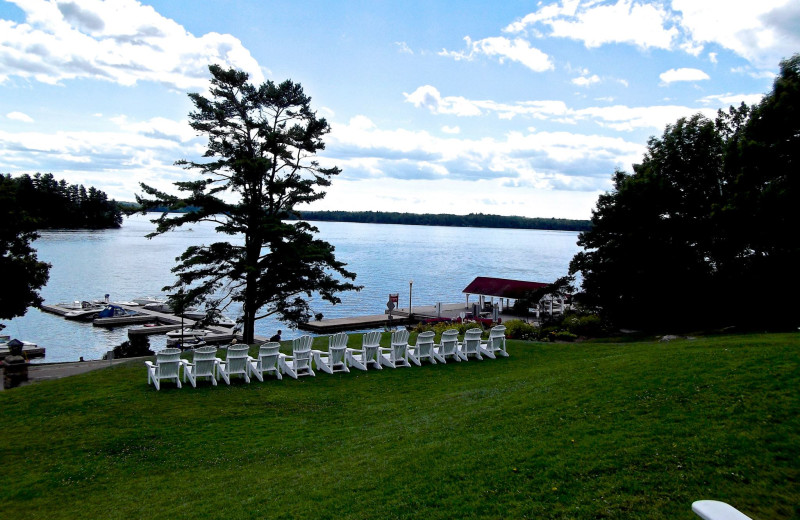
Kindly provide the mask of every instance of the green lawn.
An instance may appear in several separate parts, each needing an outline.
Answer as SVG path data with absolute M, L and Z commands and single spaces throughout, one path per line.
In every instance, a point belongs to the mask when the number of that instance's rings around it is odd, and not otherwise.
M 550 344 L 508 341 L 509 359 L 339 374 L 259 383 L 177 388 L 166 382 L 160 393 L 146 383 L 146 370 L 140 362 L 0 393 L 2 445 L 0 452 L 0 515 L 4 518 L 227 518 L 557 518 L 692 519 L 691 502 L 700 499 L 723 499 L 757 520 L 800 517 L 800 334 L 773 334 L 717 337 L 671 342 Z

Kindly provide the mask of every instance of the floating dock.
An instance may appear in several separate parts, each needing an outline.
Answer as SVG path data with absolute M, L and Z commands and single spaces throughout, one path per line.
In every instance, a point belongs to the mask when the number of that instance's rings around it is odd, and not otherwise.
M 22 356 L 28 359 L 34 358 L 45 357 L 46 349 L 37 345 L 25 345 L 23 347 Z M 2 346 L 0 349 L 0 360 L 2 360 L 10 354 L 8 346 Z
M 196 320 L 185 318 L 171 314 L 155 311 L 138 306 L 132 306 L 113 302 L 109 303 L 137 313 L 137 315 L 106 318 L 97 318 L 92 321 L 94 326 L 118 326 L 144 324 L 144 326 L 136 326 L 128 329 L 128 337 L 143 335 L 153 335 L 162 334 L 183 328 L 191 328 L 196 324 Z M 230 342 L 235 339 L 242 340 L 241 334 L 237 335 L 229 328 L 213 325 L 206 325 L 202 328 L 212 330 L 212 334 L 207 334 L 202 338 L 208 343 L 221 343 Z M 40 310 L 58 315 L 63 317 L 73 309 L 56 305 L 42 305 Z M 266 342 L 266 338 L 256 337 L 255 341 Z M 168 344 L 178 341 L 168 339 Z
M 364 316 L 346 318 L 330 319 L 325 319 L 317 321 L 302 323 L 297 327 L 301 330 L 318 334 L 326 334 L 345 331 L 388 327 L 411 324 L 413 321 L 406 316 L 394 316 L 391 321 L 385 313 L 380 315 Z

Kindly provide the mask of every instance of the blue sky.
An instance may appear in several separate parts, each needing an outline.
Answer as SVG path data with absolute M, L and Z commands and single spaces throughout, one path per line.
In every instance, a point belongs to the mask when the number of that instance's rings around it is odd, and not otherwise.
M 254 81 L 291 79 L 303 85 L 315 109 L 332 124 L 320 162 L 343 169 L 315 209 L 400 211 L 462 214 L 474 212 L 541 217 L 589 218 L 598 194 L 609 189 L 614 168 L 628 170 L 641 159 L 648 136 L 657 135 L 678 118 L 701 112 L 711 117 L 721 108 L 744 101 L 751 105 L 769 91 L 780 60 L 800 50 L 800 3 L 789 0 L 638 0 L 534 2 L 524 1 L 283 2 L 243 0 L 201 1 L 0 0 L 0 173 L 49 172 L 72 183 L 96 186 L 119 200 L 132 200 L 141 181 L 169 190 L 172 182 L 191 176 L 172 163 L 201 154 L 206 143 L 187 126 L 187 115 L 192 109 L 186 93 L 206 89 L 210 62 L 248 70 Z

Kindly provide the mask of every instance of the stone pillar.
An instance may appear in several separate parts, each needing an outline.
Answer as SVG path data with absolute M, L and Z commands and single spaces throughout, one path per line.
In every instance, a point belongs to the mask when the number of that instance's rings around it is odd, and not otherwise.
M 3 381 L 4 389 L 9 389 L 18 386 L 22 383 L 28 381 L 28 362 L 22 356 L 23 343 L 15 339 L 8 343 L 9 351 L 9 355 L 3 360 Z

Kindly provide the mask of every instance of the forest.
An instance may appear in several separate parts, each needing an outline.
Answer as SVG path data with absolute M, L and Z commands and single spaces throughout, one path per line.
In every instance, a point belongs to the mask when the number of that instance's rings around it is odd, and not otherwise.
M 353 211 L 302 211 L 300 218 L 312 221 L 327 221 L 392 224 L 461 227 L 475 227 L 498 228 L 553 230 L 566 231 L 587 231 L 591 226 L 590 220 L 578 220 L 547 218 L 531 218 L 515 216 L 506 216 L 477 213 L 465 215 L 443 214 L 419 214 L 395 212 Z
M 25 174 L 14 178 L 10 174 L 0 175 L 0 189 L 3 193 L 5 200 L 13 200 L 16 207 L 24 211 L 27 217 L 33 220 L 35 229 L 94 229 L 119 228 L 122 223 L 122 213 L 116 201 L 108 199 L 106 193 L 93 187 L 86 188 L 82 185 L 70 185 L 64 180 L 57 180 L 51 173 L 31 175 Z

